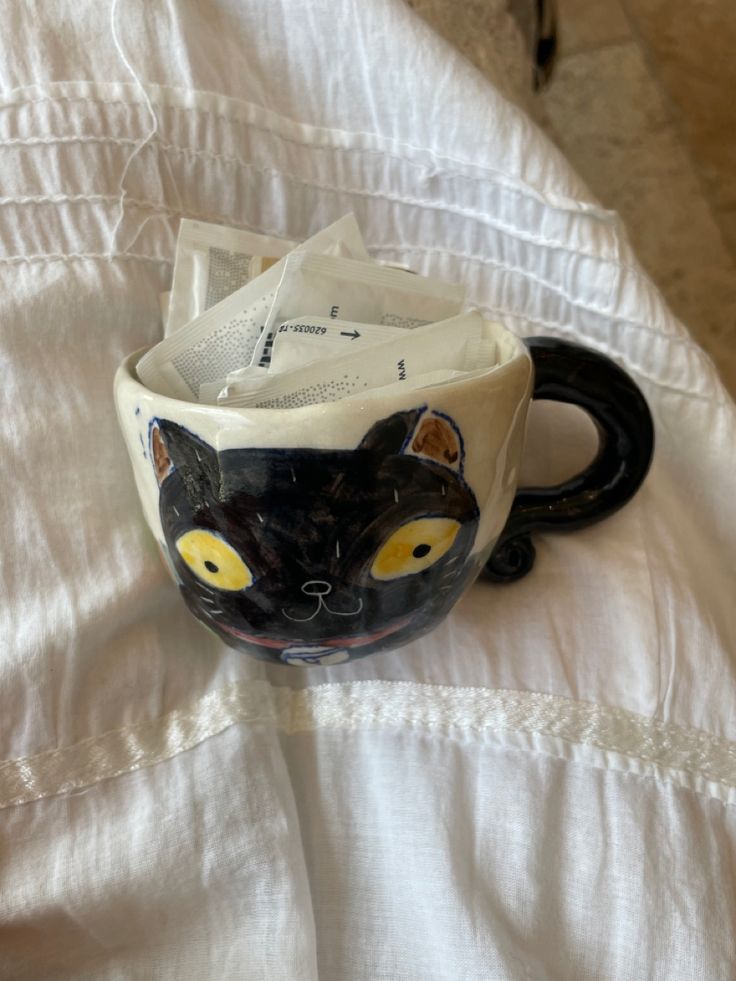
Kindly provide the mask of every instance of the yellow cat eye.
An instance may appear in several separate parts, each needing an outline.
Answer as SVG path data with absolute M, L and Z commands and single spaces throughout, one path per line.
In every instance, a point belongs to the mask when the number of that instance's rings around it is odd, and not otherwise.
M 190 569 L 201 581 L 220 590 L 235 591 L 246 589 L 253 584 L 253 576 L 248 566 L 233 548 L 215 533 L 202 529 L 195 529 L 187 532 L 178 538 L 176 545 L 177 550 Z
M 418 573 L 430 567 L 445 555 L 452 546 L 461 527 L 459 522 L 448 518 L 428 517 L 410 521 L 396 530 L 377 552 L 370 569 L 371 577 L 384 581 Z

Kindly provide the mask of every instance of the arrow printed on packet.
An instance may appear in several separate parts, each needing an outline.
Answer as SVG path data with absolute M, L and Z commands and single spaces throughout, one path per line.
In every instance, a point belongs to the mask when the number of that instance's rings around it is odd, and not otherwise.
M 353 339 L 357 339 L 361 334 L 356 330 L 351 332 L 347 332 L 341 331 L 341 336 L 351 337 L 349 338 Z

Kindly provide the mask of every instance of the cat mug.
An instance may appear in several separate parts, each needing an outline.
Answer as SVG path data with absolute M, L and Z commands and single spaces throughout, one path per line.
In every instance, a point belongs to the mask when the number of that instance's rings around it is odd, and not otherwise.
M 606 357 L 581 346 L 551 338 L 520 339 L 500 325 L 494 325 L 498 363 L 482 374 L 430 388 L 284 409 L 237 408 L 190 403 L 158 394 L 140 384 L 135 368 L 144 351 L 129 356 L 114 378 L 116 407 L 147 523 L 190 611 L 231 647 L 262 659 L 293 665 L 331 665 L 402 646 L 435 628 L 479 575 L 498 582 L 514 581 L 529 572 L 535 560 L 531 532 L 578 529 L 606 517 L 629 500 L 644 479 L 654 450 L 652 420 L 644 398 L 630 377 Z M 571 403 L 588 411 L 600 435 L 595 461 L 574 477 L 554 487 L 517 489 L 529 405 L 532 397 Z

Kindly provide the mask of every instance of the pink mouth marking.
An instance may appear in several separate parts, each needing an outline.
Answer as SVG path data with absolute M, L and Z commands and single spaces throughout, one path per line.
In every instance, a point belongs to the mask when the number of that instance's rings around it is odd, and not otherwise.
M 348 648 L 362 646 L 383 638 L 399 630 L 410 622 L 411 617 L 407 617 L 388 627 L 370 634 L 356 635 L 349 637 L 331 638 L 319 638 L 309 642 L 310 644 L 340 648 Z M 234 636 L 257 645 L 280 650 L 285 649 L 303 641 L 292 639 L 276 639 L 253 635 L 218 622 L 217 624 L 220 628 Z

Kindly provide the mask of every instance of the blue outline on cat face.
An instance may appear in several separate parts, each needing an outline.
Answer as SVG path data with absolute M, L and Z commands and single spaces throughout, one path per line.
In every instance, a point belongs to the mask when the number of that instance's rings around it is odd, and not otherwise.
M 446 614 L 478 571 L 469 557 L 477 529 L 478 509 L 474 496 L 461 475 L 464 448 L 460 432 L 452 419 L 422 407 L 390 416 L 373 425 L 354 450 L 278 449 L 229 449 L 219 453 L 188 429 L 161 418 L 150 422 L 150 455 L 160 486 L 160 514 L 168 558 L 190 610 L 229 645 L 266 659 L 298 664 L 333 663 L 402 645 L 433 628 Z M 380 549 L 398 529 L 418 518 L 450 518 L 458 522 L 458 533 L 448 551 L 424 569 L 387 580 L 371 577 L 371 564 Z M 193 573 L 175 546 L 183 534 L 196 528 L 221 538 L 242 558 L 254 579 L 243 591 L 219 590 Z M 421 545 L 423 557 L 433 546 Z

